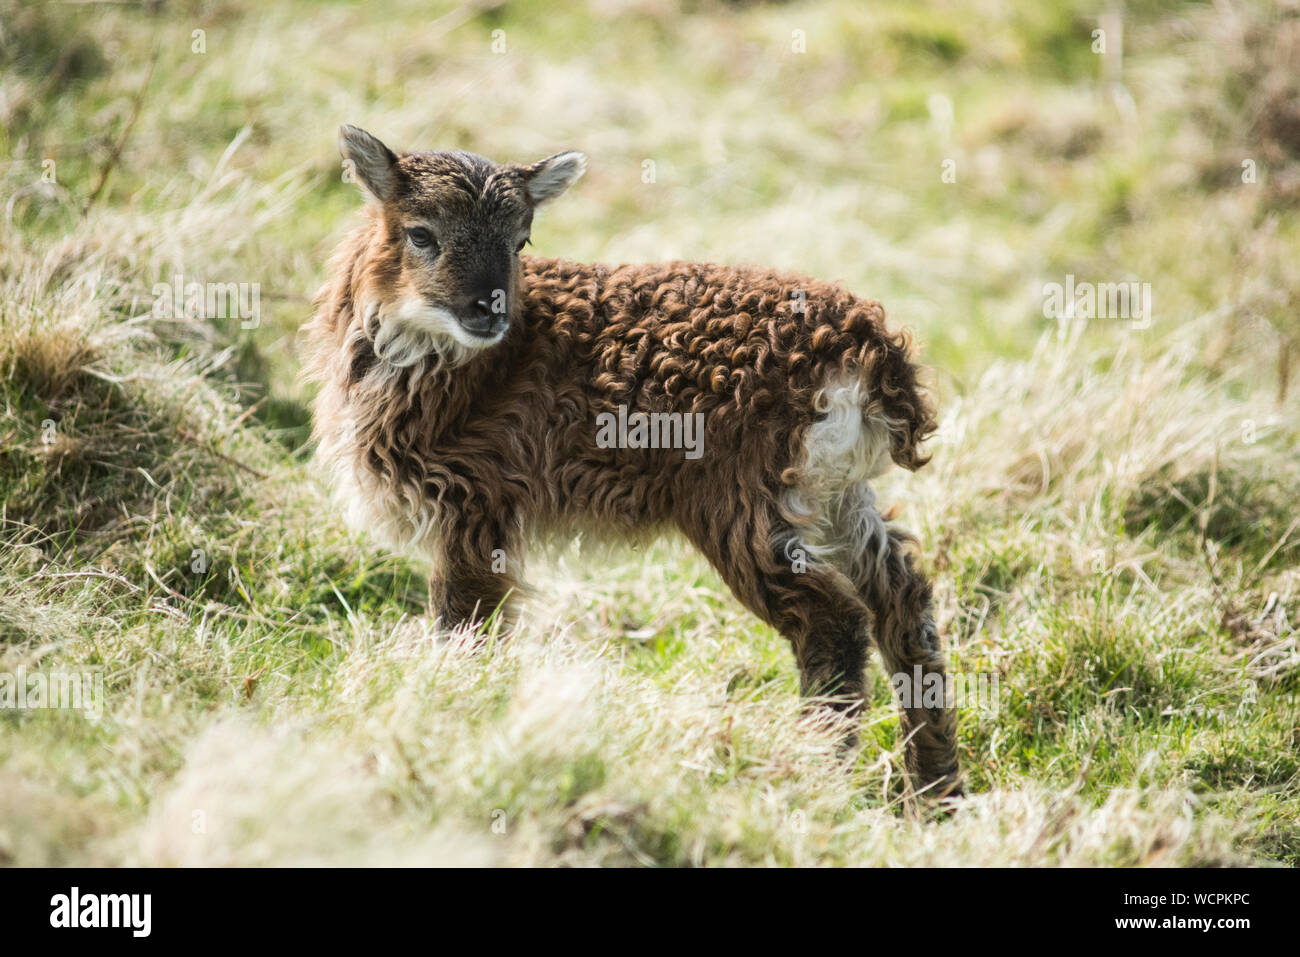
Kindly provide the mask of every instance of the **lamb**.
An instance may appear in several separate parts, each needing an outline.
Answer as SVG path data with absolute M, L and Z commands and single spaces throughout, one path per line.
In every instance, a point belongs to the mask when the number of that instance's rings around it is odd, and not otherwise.
M 502 165 L 463 151 L 395 153 L 372 135 L 346 124 L 340 131 L 340 152 L 367 197 L 368 220 L 340 246 L 304 331 L 308 375 L 320 384 L 313 420 L 319 460 L 333 477 L 352 522 L 394 547 L 413 551 L 431 560 L 430 602 L 444 626 L 471 625 L 512 604 L 527 542 L 580 530 L 635 537 L 676 528 L 708 559 L 741 603 L 791 642 L 804 693 L 853 716 L 862 708 L 866 660 L 873 637 L 889 674 L 944 679 L 944 661 L 914 537 L 881 515 L 870 481 L 895 464 L 914 471 L 928 461 L 919 447 L 936 425 L 905 331 L 889 331 L 881 305 L 824 282 L 769 270 L 687 262 L 610 266 L 523 255 L 535 209 L 564 192 L 586 169 L 582 153 L 561 152 L 528 166 Z M 908 769 L 918 787 L 935 796 L 961 793 L 953 707 L 901 707 Z M 634 442 L 608 425 L 644 421 L 699 427 L 697 455 L 675 442 Z

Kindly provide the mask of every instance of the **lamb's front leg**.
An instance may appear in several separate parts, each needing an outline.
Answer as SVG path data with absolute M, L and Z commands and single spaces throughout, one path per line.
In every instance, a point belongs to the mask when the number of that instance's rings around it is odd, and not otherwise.
M 514 618 L 510 600 L 516 597 L 520 556 L 515 537 L 507 532 L 503 522 L 459 516 L 445 524 L 439 556 L 429 582 L 429 610 L 444 628 L 482 624 L 500 609 L 507 623 Z

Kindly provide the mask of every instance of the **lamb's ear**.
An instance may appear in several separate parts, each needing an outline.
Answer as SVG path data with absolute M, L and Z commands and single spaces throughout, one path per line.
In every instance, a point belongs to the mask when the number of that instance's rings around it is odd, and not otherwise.
M 360 128 L 345 124 L 339 128 L 339 144 L 341 155 L 358 182 L 368 194 L 381 203 L 391 198 L 396 180 L 394 168 L 398 157 L 378 139 Z
M 525 176 L 529 198 L 534 205 L 540 205 L 558 196 L 574 183 L 586 170 L 587 160 L 583 153 L 575 151 L 565 151 L 553 155 L 525 169 Z

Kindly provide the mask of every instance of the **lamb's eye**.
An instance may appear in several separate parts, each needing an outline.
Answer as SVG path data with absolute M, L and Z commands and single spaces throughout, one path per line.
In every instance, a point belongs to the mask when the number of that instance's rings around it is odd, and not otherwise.
M 428 229 L 424 227 L 415 227 L 407 230 L 407 234 L 408 238 L 412 244 L 419 248 L 427 248 L 436 246 L 432 232 Z
M 530 244 L 531 240 L 531 237 L 525 237 L 518 242 L 515 248 L 516 253 L 521 252 L 526 245 Z

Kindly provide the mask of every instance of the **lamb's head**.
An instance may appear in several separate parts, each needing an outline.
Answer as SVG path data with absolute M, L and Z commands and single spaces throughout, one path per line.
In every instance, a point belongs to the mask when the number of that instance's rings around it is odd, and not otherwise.
M 410 365 L 434 351 L 447 361 L 458 362 L 503 340 L 519 305 L 519 255 L 529 238 L 535 208 L 560 194 L 585 172 L 585 156 L 573 151 L 557 153 L 530 166 L 502 165 L 475 154 L 459 151 L 395 153 L 369 133 L 346 124 L 340 128 L 340 148 L 347 168 L 376 207 L 378 228 L 357 291 L 357 310 L 379 356 L 397 365 Z

